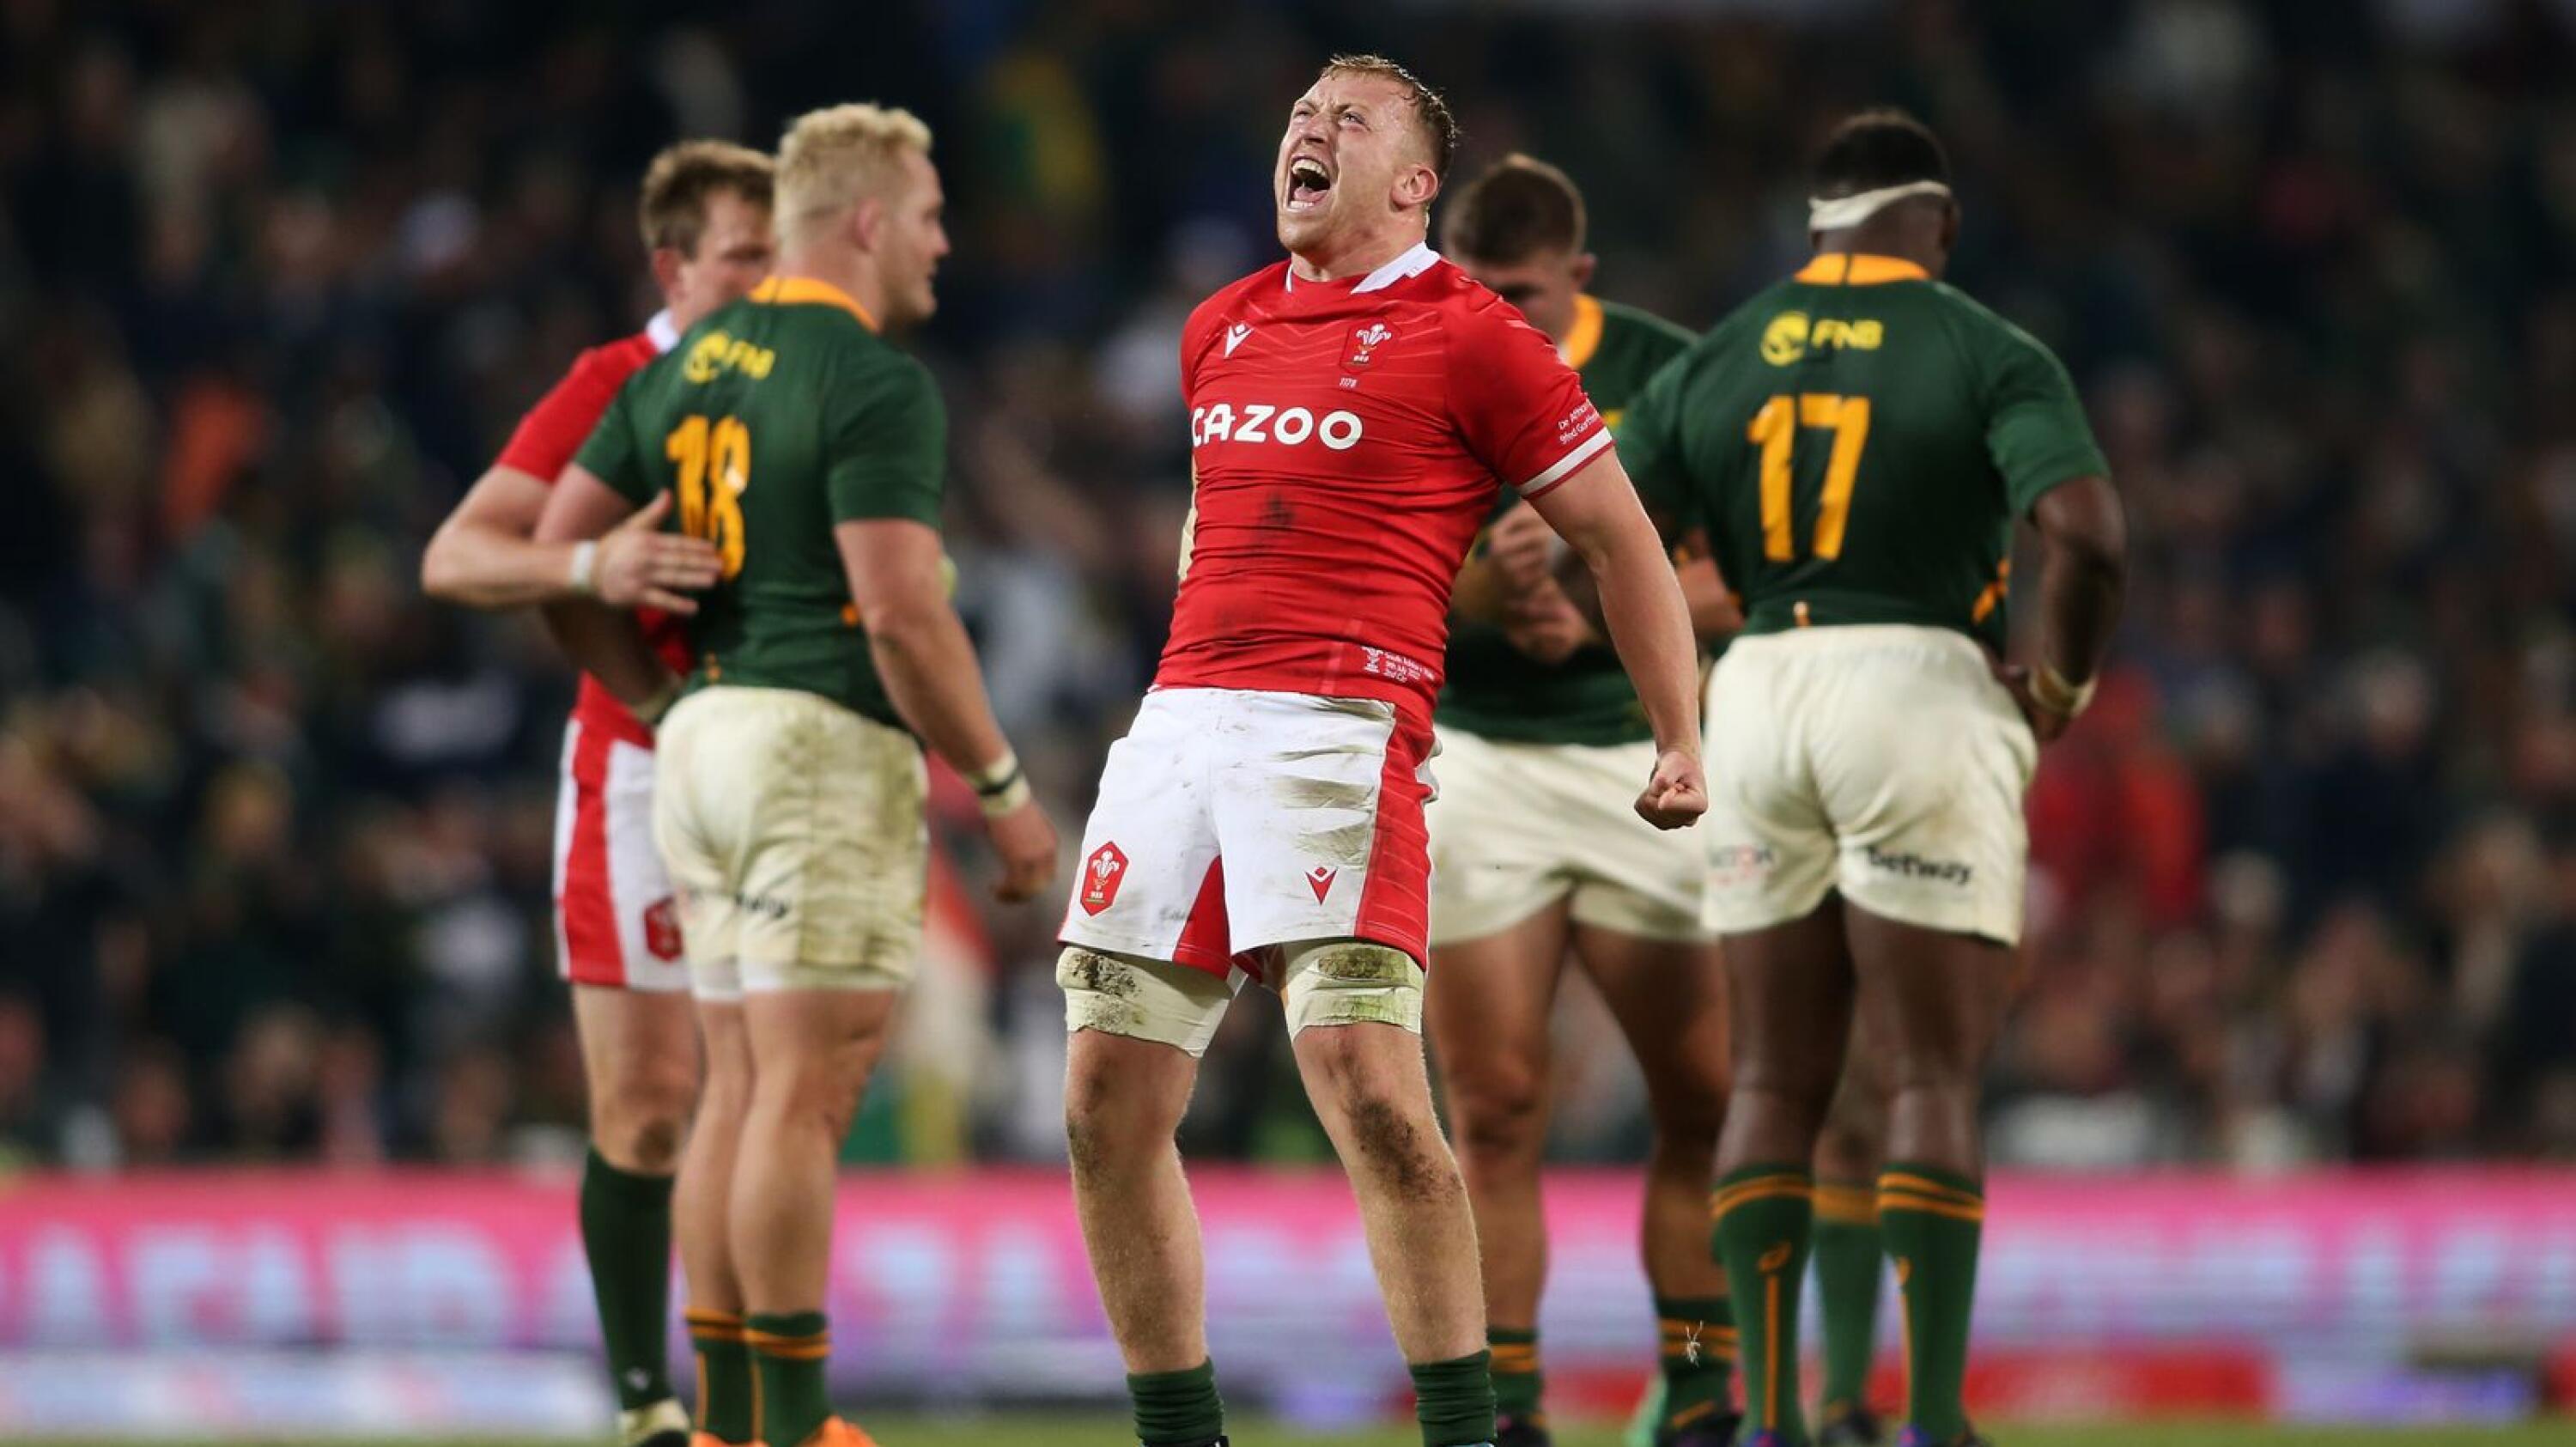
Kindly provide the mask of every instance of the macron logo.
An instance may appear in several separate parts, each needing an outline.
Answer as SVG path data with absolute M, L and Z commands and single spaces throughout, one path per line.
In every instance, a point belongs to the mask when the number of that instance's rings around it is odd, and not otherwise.
M 1225 354 L 1230 357 L 1249 335 L 1253 328 L 1249 324 L 1237 323 L 1230 327 L 1225 344 Z

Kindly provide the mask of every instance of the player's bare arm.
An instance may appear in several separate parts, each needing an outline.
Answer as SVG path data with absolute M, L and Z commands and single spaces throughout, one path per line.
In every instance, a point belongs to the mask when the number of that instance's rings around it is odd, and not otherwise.
M 613 607 L 647 606 L 682 614 L 696 611 L 689 593 L 712 585 L 720 577 L 721 557 L 708 541 L 658 531 L 669 502 L 663 497 L 594 539 L 542 542 L 533 537 L 551 490 L 543 480 L 503 464 L 486 471 L 435 533 L 422 559 L 422 586 L 429 596 L 466 607 L 498 610 L 591 596 Z
M 1684 827 L 1706 810 L 1707 794 L 1701 771 L 1697 698 L 1697 647 L 1687 606 L 1657 530 L 1647 516 L 1614 451 L 1606 451 L 1560 485 L 1542 491 L 1531 505 L 1583 560 L 1597 590 L 1611 641 L 1636 688 L 1658 745 L 1655 773 L 1637 804 L 1639 813 L 1660 828 Z
M 2105 477 L 2089 476 L 2059 485 L 2040 497 L 2030 513 L 2044 548 L 2039 590 L 2040 626 L 2036 660 L 2006 669 L 2005 678 L 2042 743 L 2058 738 L 2089 702 L 2116 625 L 2125 581 L 2126 557 L 2125 514 L 2116 491 Z
M 541 604 L 548 629 L 569 657 L 649 726 L 676 696 L 678 680 L 652 649 L 631 609 L 610 604 L 604 599 L 570 593 Z M 628 500 L 579 464 L 572 464 L 548 498 L 534 530 L 534 543 L 562 547 L 612 534 L 659 509 L 636 510 Z M 642 600 L 652 606 L 663 606 L 648 596 Z
M 995 895 L 1007 902 L 1031 898 L 1052 880 L 1059 850 L 1056 832 L 1024 780 L 1017 758 L 993 717 L 972 643 L 948 598 L 939 536 L 934 529 L 906 519 L 844 521 L 835 530 L 853 600 L 893 705 L 929 748 L 965 776 L 981 795 L 994 845 L 1005 867 Z

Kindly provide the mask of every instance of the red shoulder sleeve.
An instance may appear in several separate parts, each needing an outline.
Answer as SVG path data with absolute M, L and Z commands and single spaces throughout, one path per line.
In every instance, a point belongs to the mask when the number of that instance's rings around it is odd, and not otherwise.
M 652 354 L 648 341 L 640 358 L 633 356 L 635 338 L 582 352 L 561 379 L 523 417 L 495 463 L 527 473 L 550 486 L 593 431 L 623 382 Z
M 1447 309 L 1449 386 L 1453 413 L 1470 450 L 1503 482 L 1530 498 L 1545 492 L 1610 445 L 1609 435 L 1574 370 L 1563 361 L 1552 342 L 1510 307 L 1480 290 L 1463 294 Z
M 1197 366 L 1214 340 L 1228 301 L 1237 293 L 1238 285 L 1231 285 L 1211 295 L 1192 310 L 1180 332 L 1179 374 L 1184 404 L 1195 391 L 1195 374 Z

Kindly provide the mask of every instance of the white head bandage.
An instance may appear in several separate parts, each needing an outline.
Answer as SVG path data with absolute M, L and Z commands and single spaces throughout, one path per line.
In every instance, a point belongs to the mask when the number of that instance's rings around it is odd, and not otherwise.
M 1840 230 L 1862 224 L 1890 204 L 1919 195 L 1951 196 L 1950 188 L 1941 181 L 1925 180 L 1877 189 L 1837 198 L 1809 198 L 1809 229 L 1813 232 Z

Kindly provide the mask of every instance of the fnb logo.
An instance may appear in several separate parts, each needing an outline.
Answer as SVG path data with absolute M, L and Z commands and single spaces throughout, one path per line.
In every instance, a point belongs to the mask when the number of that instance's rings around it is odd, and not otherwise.
M 1248 403 L 1239 412 L 1230 404 L 1218 403 L 1192 409 L 1191 440 L 1193 448 L 1220 441 L 1298 445 L 1314 439 L 1330 450 L 1344 451 L 1357 444 L 1363 434 L 1363 421 L 1353 412 L 1336 409 L 1319 418 L 1306 407 L 1279 408 L 1268 404 Z
M 776 359 L 774 351 L 746 340 L 734 338 L 721 329 L 714 329 L 702 336 L 691 348 L 683 364 L 682 374 L 687 383 L 706 384 L 727 371 L 737 371 L 755 381 L 765 379 L 773 370 Z
M 1375 350 L 1394 338 L 1395 333 L 1380 320 L 1355 329 L 1351 337 L 1351 346 L 1343 361 L 1344 368 L 1359 368 L 1369 365 Z
M 1127 858 L 1114 842 L 1105 842 L 1085 859 L 1079 905 L 1087 914 L 1096 916 L 1114 903 L 1128 865 Z
M 1777 314 L 1767 326 L 1760 342 L 1760 352 L 1765 361 L 1775 366 L 1786 366 L 1803 358 L 1811 346 L 1819 350 L 1849 349 L 1875 350 L 1883 346 L 1885 330 L 1881 322 L 1872 318 L 1849 321 L 1833 317 L 1812 323 L 1806 313 L 1792 310 Z

